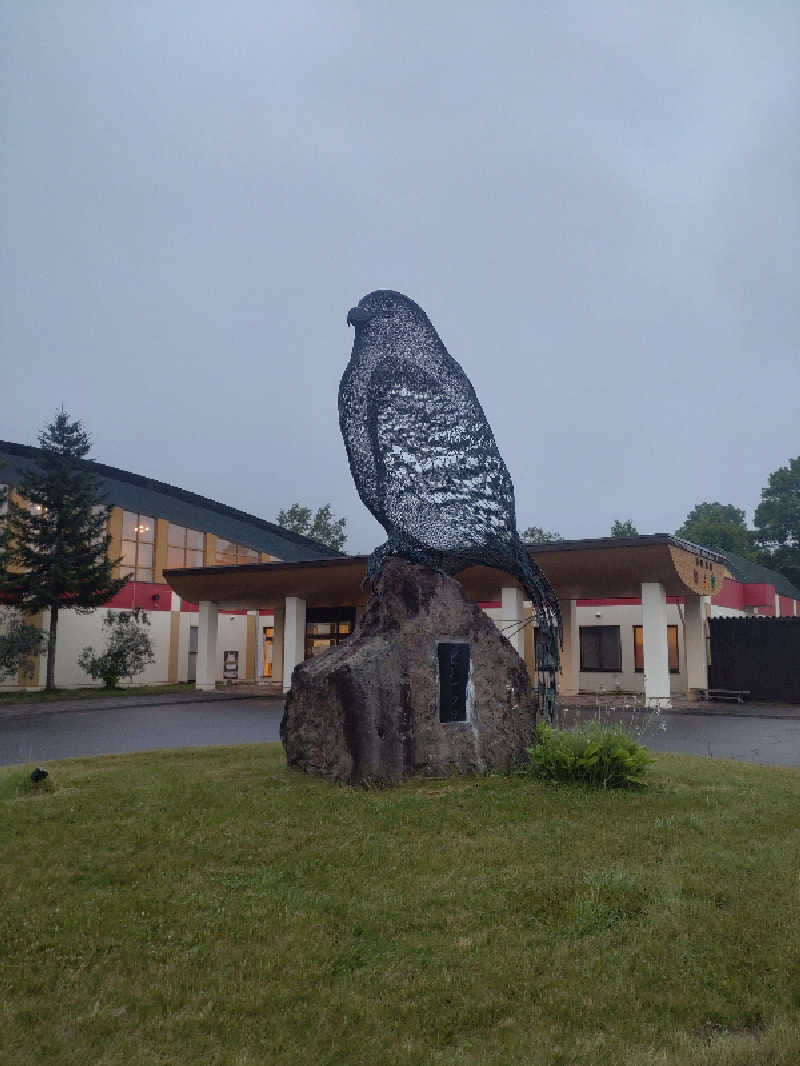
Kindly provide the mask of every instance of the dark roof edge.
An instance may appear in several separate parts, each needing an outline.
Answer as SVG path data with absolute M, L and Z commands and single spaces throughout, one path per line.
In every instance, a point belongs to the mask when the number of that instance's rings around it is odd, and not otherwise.
M 253 524 L 298 545 L 329 553 L 332 558 L 347 558 L 344 554 L 314 539 L 283 528 L 277 524 L 190 491 L 141 475 L 89 459 L 80 461 L 93 468 L 99 475 L 115 480 L 122 481 L 157 492 L 206 509 Z M 41 452 L 40 448 L 0 440 L 0 452 L 36 460 Z
M 579 540 L 561 540 L 526 546 L 531 553 L 581 550 L 601 548 L 620 548 L 643 547 L 654 544 L 677 546 L 708 559 L 725 564 L 725 559 L 719 553 L 668 534 L 652 534 L 628 538 L 611 537 Z M 365 555 L 340 555 L 334 558 L 313 560 L 283 561 L 233 566 L 215 566 L 164 570 L 164 574 L 178 576 L 249 571 L 255 572 L 282 569 L 293 569 L 345 565 L 349 563 L 366 564 L 369 557 Z
M 643 547 L 650 545 L 667 545 L 681 548 L 701 557 L 724 564 L 725 560 L 724 556 L 716 551 L 667 533 L 657 533 L 626 537 L 617 537 L 587 538 L 575 540 L 559 540 L 526 545 L 529 551 L 533 553 L 567 550 L 576 550 L 598 548 L 620 548 Z
M 164 576 L 187 576 L 221 574 L 219 573 L 263 572 L 274 570 L 332 567 L 355 563 L 366 565 L 369 557 L 365 555 L 351 556 L 341 554 L 332 558 L 301 560 L 280 560 L 272 562 L 232 565 L 217 565 L 189 568 L 168 568 L 163 570 Z

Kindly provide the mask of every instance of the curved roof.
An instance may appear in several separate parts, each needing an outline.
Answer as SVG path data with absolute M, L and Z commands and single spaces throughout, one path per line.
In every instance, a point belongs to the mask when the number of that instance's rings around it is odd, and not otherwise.
M 90 460 L 82 460 L 100 479 L 106 494 L 106 502 L 130 511 L 164 518 L 179 525 L 201 530 L 288 561 L 335 558 L 343 557 L 341 553 L 316 540 L 282 528 L 278 525 L 192 492 L 140 475 Z M 0 472 L 0 482 L 16 485 L 24 472 L 34 466 L 41 452 L 39 448 L 8 442 L 0 441 L 0 461 L 5 464 Z

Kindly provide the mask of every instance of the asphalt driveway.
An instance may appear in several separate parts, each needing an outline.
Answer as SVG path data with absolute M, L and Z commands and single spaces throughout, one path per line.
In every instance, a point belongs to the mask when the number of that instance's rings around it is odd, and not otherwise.
M 227 699 L 216 697 L 213 701 L 165 703 L 137 707 L 122 700 L 109 701 L 103 708 L 84 703 L 74 709 L 49 710 L 31 708 L 0 714 L 0 765 L 44 763 L 61 758 L 164 749 L 278 741 L 283 702 L 280 698 Z M 694 713 L 688 710 L 662 713 L 664 730 L 652 726 L 640 739 L 653 751 L 697 755 L 800 768 L 800 708 L 795 709 L 798 717 L 770 717 L 768 709 L 733 712 Z
M 228 745 L 279 740 L 279 728 L 283 706 L 282 699 L 219 700 L 211 702 L 161 704 L 153 706 L 126 706 L 121 700 L 113 707 L 34 712 L 22 710 L 17 714 L 0 716 L 0 765 L 39 763 L 69 757 L 200 746 Z

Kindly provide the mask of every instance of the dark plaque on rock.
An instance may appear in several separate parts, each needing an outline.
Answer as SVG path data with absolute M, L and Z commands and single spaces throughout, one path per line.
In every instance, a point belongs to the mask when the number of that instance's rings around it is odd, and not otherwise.
M 440 642 L 438 646 L 439 690 L 439 717 L 441 722 L 458 722 L 467 720 L 467 686 L 470 666 L 469 645 L 462 643 L 448 643 Z

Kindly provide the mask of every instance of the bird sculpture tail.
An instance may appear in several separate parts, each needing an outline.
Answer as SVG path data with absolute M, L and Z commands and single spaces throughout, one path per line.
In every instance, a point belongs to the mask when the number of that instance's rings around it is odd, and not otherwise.
M 532 605 L 536 627 L 534 647 L 537 679 L 537 690 L 539 709 L 551 722 L 555 716 L 556 693 L 556 676 L 560 663 L 560 648 L 563 644 L 563 628 L 559 602 L 552 585 L 520 541 L 518 549 L 514 553 L 515 575 L 522 585 Z

